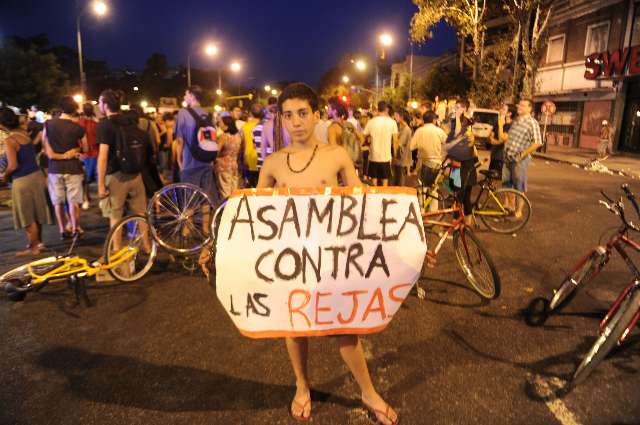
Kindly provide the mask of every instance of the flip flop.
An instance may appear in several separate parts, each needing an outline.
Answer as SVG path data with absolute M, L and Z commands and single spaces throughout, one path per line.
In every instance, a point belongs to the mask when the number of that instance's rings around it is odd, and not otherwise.
M 303 405 L 294 400 L 291 403 L 297 407 L 301 407 L 301 414 L 296 416 L 291 408 L 290 412 L 291 416 L 297 421 L 302 422 L 306 422 L 310 420 L 311 418 L 311 409 L 309 412 L 309 416 L 307 417 L 304 416 L 304 412 L 306 408 L 307 405 L 310 405 L 311 401 L 310 397 Z
M 386 407 L 384 411 L 376 409 L 371 406 L 366 402 L 362 400 L 363 405 L 375 416 L 377 423 L 383 423 L 380 419 L 381 416 L 392 425 L 397 425 L 400 419 L 398 414 L 395 421 L 392 420 L 389 414 L 390 409 L 391 409 L 390 405 L 385 403 Z

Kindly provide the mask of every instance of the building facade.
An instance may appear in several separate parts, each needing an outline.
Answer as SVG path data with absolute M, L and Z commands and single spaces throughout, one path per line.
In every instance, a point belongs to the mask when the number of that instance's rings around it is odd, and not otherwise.
M 640 23 L 638 16 L 640 3 L 635 0 L 555 0 L 549 24 L 548 40 L 537 75 L 535 100 L 538 108 L 546 99 L 556 103 L 556 113 L 547 120 L 547 142 L 551 145 L 591 149 L 597 149 L 603 119 L 610 122 L 614 131 L 614 150 L 640 153 L 640 77 L 629 71 L 634 69 L 629 64 L 633 46 L 640 45 Z M 546 118 L 540 117 L 542 124 Z

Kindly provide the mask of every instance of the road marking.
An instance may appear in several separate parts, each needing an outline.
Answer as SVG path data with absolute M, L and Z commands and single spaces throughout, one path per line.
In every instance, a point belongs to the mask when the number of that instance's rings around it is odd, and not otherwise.
M 562 388 L 566 383 L 562 380 L 556 377 L 546 380 L 539 375 L 533 375 L 533 383 L 539 396 L 544 399 L 546 406 L 562 425 L 581 425 L 574 415 L 567 407 L 562 400 L 556 397 L 556 390 Z M 551 387 L 550 383 L 557 389 L 555 390 Z

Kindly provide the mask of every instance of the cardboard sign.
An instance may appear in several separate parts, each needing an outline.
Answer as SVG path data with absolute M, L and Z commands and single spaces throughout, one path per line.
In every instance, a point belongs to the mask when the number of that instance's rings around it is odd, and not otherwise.
M 313 189 L 252 189 L 237 191 L 231 196 L 222 214 L 216 244 L 217 296 L 242 335 L 254 338 L 374 333 L 383 330 L 397 311 L 419 277 L 427 247 L 415 190 L 410 188 L 340 187 Z

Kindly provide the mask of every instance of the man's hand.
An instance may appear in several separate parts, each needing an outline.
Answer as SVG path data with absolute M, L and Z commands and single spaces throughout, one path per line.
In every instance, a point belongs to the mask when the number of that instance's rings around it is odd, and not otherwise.
M 99 187 L 98 192 L 99 198 L 102 199 L 107 198 L 110 194 L 110 192 L 104 186 L 100 186 L 102 187 Z

